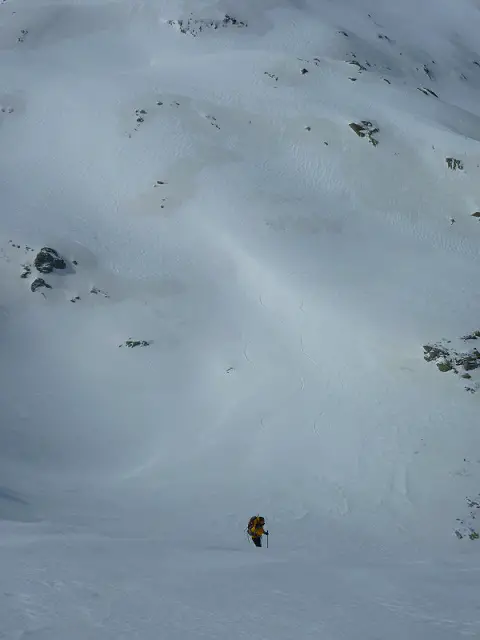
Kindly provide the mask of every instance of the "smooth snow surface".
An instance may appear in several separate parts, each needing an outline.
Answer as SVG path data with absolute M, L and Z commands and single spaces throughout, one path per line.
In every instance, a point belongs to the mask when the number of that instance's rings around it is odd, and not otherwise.
M 463 379 L 424 361 L 422 345 L 479 330 L 480 223 L 472 214 L 480 209 L 480 4 L 474 0 L 211 0 L 6 0 L 0 4 L 0 329 L 0 638 L 7 640 L 190 639 L 448 640 L 480 637 L 478 541 L 454 536 L 460 520 L 468 535 L 469 505 L 480 490 L 479 393 L 467 393 Z M 29 290 L 36 272 L 19 277 L 42 246 L 53 247 L 68 261 L 67 269 L 43 276 L 52 289 Z M 255 549 L 243 533 L 249 517 L 260 511 L 271 533 L 269 549 Z M 355 134 L 348 124 L 371 121 L 377 147 Z M 148 346 L 118 348 L 129 339 L 151 341 Z M 464 169 L 448 169 L 447 157 L 459 159 Z

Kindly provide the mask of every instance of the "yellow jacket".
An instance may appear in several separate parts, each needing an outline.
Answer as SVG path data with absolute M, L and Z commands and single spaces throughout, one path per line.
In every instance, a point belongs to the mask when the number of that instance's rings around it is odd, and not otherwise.
M 251 537 L 260 537 L 265 534 L 264 526 L 265 522 L 264 518 L 258 516 L 251 519 L 250 524 L 249 522 L 248 532 Z

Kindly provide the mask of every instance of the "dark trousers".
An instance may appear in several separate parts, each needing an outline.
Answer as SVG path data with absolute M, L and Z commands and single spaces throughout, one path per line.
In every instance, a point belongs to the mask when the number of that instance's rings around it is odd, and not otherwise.
M 261 538 L 260 536 L 256 537 L 252 537 L 252 540 L 256 547 L 262 547 L 262 543 Z

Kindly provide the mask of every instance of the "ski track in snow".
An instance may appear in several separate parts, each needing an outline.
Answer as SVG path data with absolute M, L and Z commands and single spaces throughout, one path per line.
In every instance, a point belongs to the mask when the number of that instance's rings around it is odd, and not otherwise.
M 449 640 L 479 636 L 476 543 L 453 535 L 456 526 L 476 526 L 465 499 L 479 496 L 478 394 L 465 393 L 461 379 L 423 361 L 422 345 L 478 331 L 479 222 L 473 215 L 480 207 L 479 167 L 480 11 L 474 0 L 413 3 L 293 0 L 265 0 L 240 6 L 227 0 L 97 0 L 56 2 L 9 0 L 0 3 L 0 110 L 2 222 L 0 228 L 1 425 L 0 430 L 0 637 L 8 640 L 78 638 L 284 638 Z M 270 530 L 269 549 L 256 550 L 243 535 L 251 513 L 264 512 Z M 36 273 L 33 260 L 41 247 L 55 247 L 69 268 L 46 275 Z M 371 122 L 379 145 L 354 134 L 349 123 Z M 30 291 L 38 274 L 52 287 Z M 461 160 L 463 169 L 449 170 L 445 158 Z

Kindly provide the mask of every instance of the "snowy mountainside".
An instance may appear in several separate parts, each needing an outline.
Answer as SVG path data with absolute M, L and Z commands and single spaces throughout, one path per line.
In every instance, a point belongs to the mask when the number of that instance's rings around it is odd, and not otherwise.
M 4 638 L 123 637 L 198 637 L 307 638 L 431 638 L 474 637 L 479 631 L 475 592 L 480 466 L 478 420 L 478 279 L 480 228 L 480 91 L 479 6 L 470 0 L 423 2 L 264 0 L 252 3 L 133 0 L 48 1 L 9 0 L 0 5 L 0 139 L 1 222 L 0 251 L 1 394 L 0 515 L 3 602 L 0 608 Z M 264 513 L 271 532 L 270 549 L 255 550 L 243 532 L 252 512 Z

